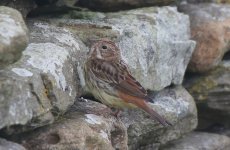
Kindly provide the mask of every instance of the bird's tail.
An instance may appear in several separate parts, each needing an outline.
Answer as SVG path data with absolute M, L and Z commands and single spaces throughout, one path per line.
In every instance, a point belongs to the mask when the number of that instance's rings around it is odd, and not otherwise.
M 163 125 L 164 126 L 171 126 L 173 125 L 164 118 L 156 112 L 149 106 L 147 101 L 144 99 L 132 96 L 125 94 L 124 94 L 120 92 L 120 95 L 119 95 L 125 102 L 134 104 L 135 105 L 142 109 L 150 115 L 152 119 L 156 120 L 157 121 Z
M 147 101 L 141 100 L 137 100 L 139 101 L 135 101 L 135 105 L 136 105 L 141 108 L 150 115 L 152 119 L 157 121 L 164 126 L 172 126 L 172 124 L 163 117 L 156 112 L 149 106 Z
M 163 117 L 156 112 L 150 107 L 148 106 L 147 102 L 143 101 L 145 102 L 141 102 L 139 106 L 140 107 L 151 116 L 151 118 L 157 121 L 163 125 L 164 126 L 172 126 L 172 124 Z

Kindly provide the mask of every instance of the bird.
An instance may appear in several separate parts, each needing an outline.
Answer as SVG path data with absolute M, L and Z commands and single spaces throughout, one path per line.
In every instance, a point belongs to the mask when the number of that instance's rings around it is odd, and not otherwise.
M 120 50 L 112 40 L 102 38 L 104 39 L 100 39 L 93 43 L 88 54 L 84 67 L 84 73 L 86 86 L 91 94 L 97 99 L 104 104 L 110 107 L 119 109 L 128 108 L 139 108 L 148 113 L 152 119 L 157 121 L 164 126 L 172 126 L 172 124 L 160 115 L 149 106 L 151 99 L 148 95 L 147 91 L 131 74 L 125 62 L 122 60 Z

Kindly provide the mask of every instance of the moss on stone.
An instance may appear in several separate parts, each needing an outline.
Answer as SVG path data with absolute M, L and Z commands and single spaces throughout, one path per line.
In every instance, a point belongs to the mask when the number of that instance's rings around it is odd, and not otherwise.
M 215 88 L 218 84 L 210 77 L 203 77 L 197 81 L 196 82 L 190 89 L 189 87 L 189 91 L 195 98 L 195 99 L 200 101 L 207 100 L 208 95 L 209 91 Z

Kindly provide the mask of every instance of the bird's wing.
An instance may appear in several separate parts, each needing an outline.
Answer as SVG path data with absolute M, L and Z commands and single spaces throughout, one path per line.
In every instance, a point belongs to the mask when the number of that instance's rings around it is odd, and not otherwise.
M 116 91 L 128 94 L 128 95 L 141 98 L 146 100 L 148 99 L 147 94 L 147 92 L 135 78 L 131 75 L 126 66 L 124 62 L 120 61 L 114 62 L 109 62 L 98 59 L 91 62 L 91 70 L 95 75 L 96 77 L 112 86 Z

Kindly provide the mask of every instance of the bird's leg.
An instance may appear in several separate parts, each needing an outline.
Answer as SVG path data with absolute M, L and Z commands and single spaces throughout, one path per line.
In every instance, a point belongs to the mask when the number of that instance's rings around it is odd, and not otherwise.
M 99 114 L 105 116 L 109 117 L 107 116 L 111 115 L 115 117 L 118 118 L 119 118 L 121 114 L 122 111 L 119 109 L 107 107 L 106 107 L 102 109 L 101 109 Z
M 121 114 L 122 111 L 120 109 L 112 108 L 112 115 L 116 117 L 117 118 L 119 118 Z
M 99 114 L 104 116 L 105 117 L 106 116 L 107 117 L 112 113 L 113 113 L 112 109 L 108 107 L 106 107 L 102 109 L 99 111 Z

